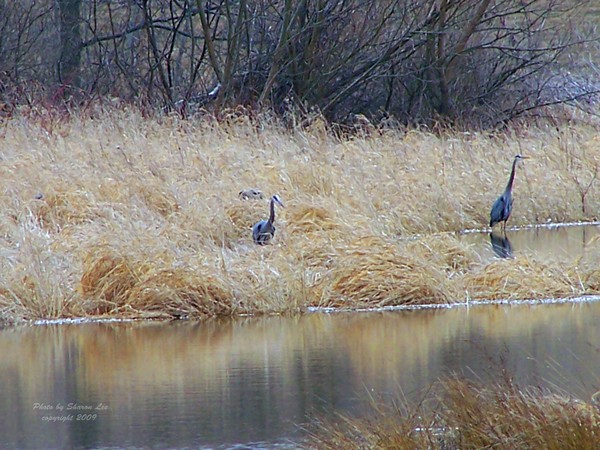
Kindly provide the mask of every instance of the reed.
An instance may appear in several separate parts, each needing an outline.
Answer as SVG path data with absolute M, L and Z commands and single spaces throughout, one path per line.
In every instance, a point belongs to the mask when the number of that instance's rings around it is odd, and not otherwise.
M 396 304 L 446 303 L 450 301 L 449 291 L 446 287 L 446 278 L 435 264 L 426 264 L 424 259 L 415 254 L 402 251 L 402 247 L 393 242 L 386 242 L 377 237 L 369 236 L 355 240 L 342 250 L 335 267 L 322 283 L 327 283 L 327 289 L 324 294 L 326 306 L 342 307 L 346 305 L 380 307 Z
M 504 260 L 496 261 L 474 269 L 463 277 L 465 291 L 477 292 L 477 297 L 497 300 L 502 299 L 512 300 L 517 299 L 556 298 L 582 295 L 596 290 L 591 283 L 583 283 L 581 279 L 582 270 L 574 266 L 568 266 L 559 262 L 544 263 L 528 256 L 520 256 L 512 260 Z M 594 271 L 590 268 L 585 274 L 590 277 Z
M 600 165 L 600 148 L 597 129 L 590 125 L 548 127 L 518 126 L 503 132 L 465 133 L 449 130 L 439 132 L 370 126 L 368 132 L 342 136 L 317 117 L 307 126 L 290 128 L 267 116 L 257 119 L 234 113 L 219 121 L 209 117 L 190 121 L 168 116 L 148 118 L 133 110 L 94 110 L 89 114 L 49 121 L 41 114 L 23 114 L 3 119 L 0 135 L 1 176 L 0 208 L 0 316 L 4 320 L 92 316 L 159 317 L 197 317 L 301 311 L 310 306 L 358 307 L 407 304 L 463 302 L 468 299 L 538 298 L 600 293 L 597 268 L 574 261 L 552 262 L 523 258 L 488 263 L 483 261 L 451 232 L 487 226 L 490 205 L 504 188 L 514 154 L 523 153 L 533 157 L 518 168 L 511 225 L 595 220 L 600 207 L 600 187 L 596 179 Z M 251 224 L 268 216 L 268 198 L 277 192 L 287 205 L 277 211 L 277 231 L 273 244 L 262 248 L 252 244 Z M 265 199 L 240 199 L 239 191 L 252 187 L 264 191 Z
M 488 386 L 455 377 L 438 382 L 435 393 L 418 405 L 412 407 L 402 400 L 393 405 L 380 403 L 374 400 L 371 416 L 362 420 L 342 416 L 335 422 L 324 422 L 316 418 L 311 425 L 307 448 L 326 449 L 436 449 L 487 448 L 507 449 L 526 448 L 563 449 L 597 449 L 597 437 L 600 430 L 600 408 L 594 398 L 582 400 L 534 387 L 521 388 L 508 378 Z

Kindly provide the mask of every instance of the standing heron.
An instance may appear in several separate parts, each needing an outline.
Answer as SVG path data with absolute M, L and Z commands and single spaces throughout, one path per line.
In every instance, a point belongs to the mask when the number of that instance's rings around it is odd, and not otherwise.
M 516 167 L 518 160 L 527 159 L 528 157 L 517 154 L 514 159 L 510 176 L 504 192 L 493 204 L 490 215 L 490 227 L 492 227 L 499 222 L 503 222 L 502 228 L 505 232 L 506 223 L 510 216 L 512 211 L 513 198 L 512 197 L 512 191 Z
M 260 245 L 264 245 L 268 243 L 273 237 L 275 233 L 276 229 L 274 225 L 275 219 L 275 202 L 282 207 L 284 207 L 283 203 L 278 195 L 272 195 L 270 202 L 270 215 L 268 220 L 262 220 L 256 223 L 253 227 L 253 239 L 256 244 Z

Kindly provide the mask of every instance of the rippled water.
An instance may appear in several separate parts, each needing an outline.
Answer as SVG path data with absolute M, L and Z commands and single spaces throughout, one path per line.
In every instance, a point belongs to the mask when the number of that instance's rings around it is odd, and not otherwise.
M 309 314 L 299 317 L 250 318 L 202 323 L 99 323 L 75 325 L 30 326 L 0 329 L 0 448 L 73 448 L 108 447 L 169 448 L 180 447 L 233 448 L 273 447 L 277 444 L 293 446 L 303 438 L 302 426 L 315 416 L 330 417 L 340 413 L 361 416 L 369 411 L 370 395 L 391 399 L 400 393 L 410 400 L 419 399 L 438 377 L 456 372 L 485 381 L 497 377 L 504 367 L 521 383 L 554 386 L 584 399 L 600 388 L 600 302 L 574 304 L 460 307 L 455 309 L 366 313 Z M 82 409 L 67 409 L 70 402 Z

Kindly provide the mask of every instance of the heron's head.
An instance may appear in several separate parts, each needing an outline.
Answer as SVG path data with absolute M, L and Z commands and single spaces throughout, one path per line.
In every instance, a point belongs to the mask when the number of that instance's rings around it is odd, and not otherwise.
M 524 156 L 520 154 L 516 154 L 518 155 L 515 155 L 515 160 L 519 160 L 530 159 L 530 157 L 528 156 Z
M 280 205 L 281 207 L 285 207 L 282 201 L 278 195 L 276 194 L 272 196 L 272 200 L 276 203 Z

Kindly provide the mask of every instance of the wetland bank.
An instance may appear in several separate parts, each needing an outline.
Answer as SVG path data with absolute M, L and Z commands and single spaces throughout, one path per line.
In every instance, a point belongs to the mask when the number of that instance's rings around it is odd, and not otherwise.
M 221 317 L 299 313 L 317 310 L 387 309 L 392 307 L 578 298 L 600 294 L 599 245 L 595 229 L 576 237 L 581 252 L 523 251 L 523 228 L 536 224 L 595 222 L 599 206 L 596 178 L 600 141 L 595 127 L 528 128 L 492 133 L 433 132 L 410 129 L 370 129 L 341 138 L 317 117 L 309 127 L 288 129 L 272 118 L 257 124 L 244 116 L 233 116 L 225 121 L 146 118 L 134 111 L 111 112 L 50 123 L 23 115 L 3 122 L 0 144 L 2 181 L 0 231 L 0 313 L 3 322 L 105 320 L 103 324 L 6 327 L 0 341 L 7 362 L 24 371 L 49 361 L 45 354 L 64 354 L 65 360 L 35 373 L 55 372 L 56 379 L 91 388 L 83 393 L 35 384 L 25 401 L 21 389 L 13 389 L 5 408 L 18 408 L 14 429 L 32 429 L 31 442 L 46 442 L 48 430 L 39 426 L 30 406 L 49 397 L 53 404 L 109 404 L 109 410 L 91 414 L 96 424 L 51 424 L 54 441 L 105 442 L 92 434 L 98 424 L 113 429 L 111 445 L 148 439 L 117 425 L 142 417 L 163 422 L 162 407 L 180 409 L 181 384 L 171 384 L 190 363 L 206 369 L 205 361 L 246 361 L 254 347 L 260 356 L 248 366 L 230 368 L 240 379 L 208 371 L 205 382 L 211 387 L 216 377 L 226 393 L 244 386 L 227 417 L 255 417 L 255 405 L 272 398 L 271 374 L 263 391 L 254 376 L 279 372 L 260 358 L 277 361 L 279 334 L 299 327 L 274 325 L 275 338 L 264 341 L 260 328 L 254 337 L 243 338 L 250 317 L 219 321 Z M 396 409 L 373 403 L 349 417 L 333 403 L 321 415 L 311 411 L 281 421 L 273 404 L 262 409 L 270 429 L 257 434 L 255 420 L 225 420 L 212 393 L 197 389 L 180 416 L 175 413 L 168 425 L 184 431 L 180 442 L 159 433 L 150 435 L 175 445 L 267 440 L 247 445 L 267 447 L 291 433 L 289 423 L 309 422 L 303 438 L 289 445 L 316 448 L 453 448 L 494 444 L 537 445 L 572 442 L 572 448 L 593 448 L 599 420 L 593 393 L 598 387 L 595 365 L 582 365 L 591 368 L 583 395 L 570 389 L 581 378 L 570 378 L 564 390 L 539 390 L 513 382 L 510 373 L 498 382 L 478 384 L 465 377 L 448 378 L 448 370 L 426 379 L 412 375 L 405 382 L 435 382 L 436 391 L 422 400 L 441 405 L 436 416 L 421 408 L 419 400 Z M 106 383 L 112 377 L 85 367 L 104 367 L 102 359 L 154 361 L 166 369 L 164 400 L 159 409 L 153 401 L 124 405 Z M 146 323 L 179 349 L 177 326 L 216 336 L 232 330 L 243 345 L 205 356 L 197 337 L 183 339 L 186 347 L 202 356 L 186 358 L 176 351 L 177 364 L 164 366 L 164 353 L 148 346 L 146 336 L 130 348 L 128 339 L 137 334 L 119 319 L 216 318 L 202 322 Z M 491 204 L 505 185 L 514 154 L 525 153 L 532 158 L 519 168 L 514 192 L 515 202 L 507 233 L 517 251 L 509 259 L 483 253 L 472 238 L 481 233 L 460 234 L 464 230 L 485 230 Z M 336 397 L 337 385 L 321 374 L 325 355 L 339 355 L 340 343 L 315 351 L 315 359 L 291 351 L 291 371 L 313 364 L 306 374 L 316 387 L 298 391 L 297 405 L 311 404 L 316 394 Z M 278 211 L 276 236 L 268 246 L 254 245 L 251 226 L 268 215 L 268 198 L 277 193 L 286 205 Z M 352 372 L 341 359 L 337 377 L 361 380 L 374 354 L 382 354 L 382 367 L 388 367 L 388 353 L 376 350 L 387 342 L 378 323 L 364 353 L 365 368 Z M 458 309 L 444 327 L 433 326 L 415 347 L 424 353 L 417 359 L 443 365 L 449 354 L 434 358 L 428 343 L 435 330 L 458 326 L 470 315 Z M 144 400 L 155 384 L 135 383 L 139 373 L 157 373 L 136 362 L 122 379 Z M 564 313 L 579 339 L 595 333 L 593 313 L 581 315 L 587 325 Z M 561 345 L 550 345 L 550 352 L 535 363 L 540 366 L 569 355 Z M 513 312 L 511 322 L 531 338 L 531 320 Z M 387 333 L 396 334 L 410 323 L 409 316 L 396 316 Z M 264 199 L 242 199 L 238 193 L 247 188 L 261 189 Z M 280 321 L 315 320 L 315 314 L 290 314 Z M 197 386 L 199 373 L 194 368 L 185 386 Z M 543 236 L 532 248 L 547 248 L 551 238 Z M 9 434 L 5 442 L 18 449 L 19 436 Z M 394 368 L 380 381 L 384 387 L 397 375 Z M 321 342 L 328 325 L 309 335 Z M 544 322 L 540 329 L 552 336 L 556 327 Z M 222 434 L 213 434 L 215 416 L 224 428 Z M 24 341 L 36 349 L 22 359 Z M 406 367 L 405 354 L 397 350 L 399 367 Z M 84 344 L 75 360 L 71 343 Z M 346 319 L 322 316 L 322 320 L 343 324 Z M 583 338 L 583 351 L 598 352 Z M 476 332 L 466 345 L 479 345 Z M 478 417 L 497 418 L 484 426 Z M 504 337 L 493 344 L 496 350 L 504 346 Z M 486 365 L 481 354 L 471 362 Z M 358 358 L 352 345 L 347 359 Z M 515 365 L 529 360 L 516 354 Z M 463 361 L 457 348 L 451 359 Z M 110 339 L 99 340 L 107 329 Z
M 463 303 L 468 300 L 525 300 L 600 294 L 600 272 L 595 263 L 572 257 L 555 260 L 524 254 L 508 259 L 485 260 L 455 233 L 467 229 L 486 229 L 491 205 L 504 188 L 514 154 L 521 153 L 531 157 L 518 167 L 510 226 L 595 221 L 600 207 L 599 182 L 600 135 L 593 126 L 519 127 L 504 132 L 484 133 L 367 127 L 342 138 L 317 116 L 307 127 L 288 128 L 269 116 L 258 120 L 234 114 L 225 119 L 184 120 L 173 117 L 147 118 L 134 110 L 105 112 L 62 120 L 24 115 L 3 120 L 0 144 L 2 181 L 0 231 L 0 315 L 6 321 L 71 318 L 189 318 L 301 312 L 310 307 L 356 308 L 407 305 Z M 287 205 L 277 212 L 277 234 L 270 245 L 255 246 L 251 226 L 268 215 L 268 198 L 277 193 Z M 242 199 L 238 194 L 249 187 L 263 191 L 265 199 Z

